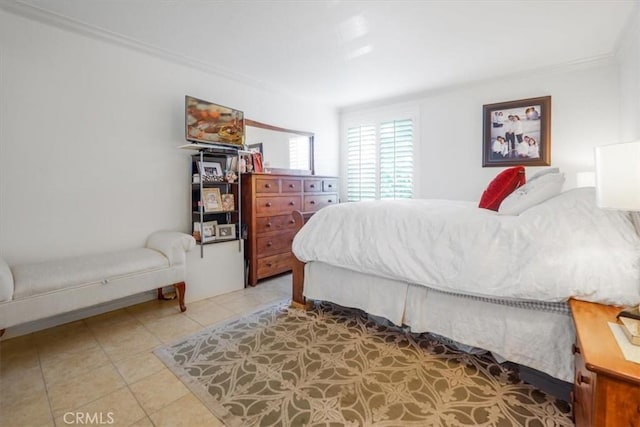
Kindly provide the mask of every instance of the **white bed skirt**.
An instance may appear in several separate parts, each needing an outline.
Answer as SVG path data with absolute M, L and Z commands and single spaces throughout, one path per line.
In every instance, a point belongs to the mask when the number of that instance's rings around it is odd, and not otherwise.
M 398 325 L 408 325 L 413 332 L 430 332 L 444 336 L 463 344 L 488 350 L 499 357 L 538 370 L 563 381 L 573 382 L 574 371 L 571 347 L 575 340 L 574 327 L 569 313 L 506 305 L 438 292 L 425 287 L 360 273 L 318 262 L 310 262 L 305 265 L 304 294 L 306 298 L 333 302 L 343 306 L 357 308 L 374 315 L 383 317 Z

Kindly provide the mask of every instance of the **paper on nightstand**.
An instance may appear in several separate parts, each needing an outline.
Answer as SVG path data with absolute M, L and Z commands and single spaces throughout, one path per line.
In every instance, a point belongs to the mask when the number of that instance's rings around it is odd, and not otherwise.
M 640 364 L 640 346 L 637 346 L 630 343 L 625 333 L 622 329 L 622 326 L 616 323 L 608 322 L 610 328 L 623 354 L 625 360 L 634 362 Z

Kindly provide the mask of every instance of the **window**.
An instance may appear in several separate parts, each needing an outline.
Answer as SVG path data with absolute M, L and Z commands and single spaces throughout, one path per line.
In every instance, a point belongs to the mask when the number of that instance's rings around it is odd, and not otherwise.
M 354 201 L 380 199 L 395 199 L 412 198 L 414 174 L 413 161 L 413 138 L 414 126 L 412 118 L 397 120 L 383 121 L 376 124 L 360 125 L 347 128 L 347 197 L 349 201 Z
M 289 164 L 291 169 L 309 169 L 309 159 L 310 155 L 309 150 L 310 145 L 309 142 L 309 137 L 305 136 L 301 136 L 297 137 L 289 137 Z

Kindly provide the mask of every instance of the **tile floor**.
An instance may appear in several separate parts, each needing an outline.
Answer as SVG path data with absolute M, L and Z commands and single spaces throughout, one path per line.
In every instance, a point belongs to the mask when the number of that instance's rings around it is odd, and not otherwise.
M 261 306 L 290 297 L 291 276 L 285 275 L 260 283 L 258 287 L 245 289 L 189 304 L 185 313 L 180 313 L 176 301 L 151 301 L 27 335 L 0 342 L 0 426 L 7 427 L 88 425 L 87 421 L 93 421 L 94 425 L 131 426 L 219 426 L 223 425 L 178 379 L 152 352 L 158 347 L 194 333 L 209 325 L 253 311 Z

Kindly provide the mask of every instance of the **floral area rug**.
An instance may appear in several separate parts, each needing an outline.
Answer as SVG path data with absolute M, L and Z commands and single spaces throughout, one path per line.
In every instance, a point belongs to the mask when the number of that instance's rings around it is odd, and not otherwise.
M 178 343 L 160 349 L 155 352 L 209 408 L 217 417 L 230 426 L 508 426 L 573 426 L 569 405 L 520 381 L 513 372 L 500 366 L 488 354 L 472 355 L 458 351 L 429 334 L 412 334 L 402 329 L 372 320 L 364 312 L 319 302 L 309 312 L 290 308 L 283 302 L 244 317 L 208 328 Z

